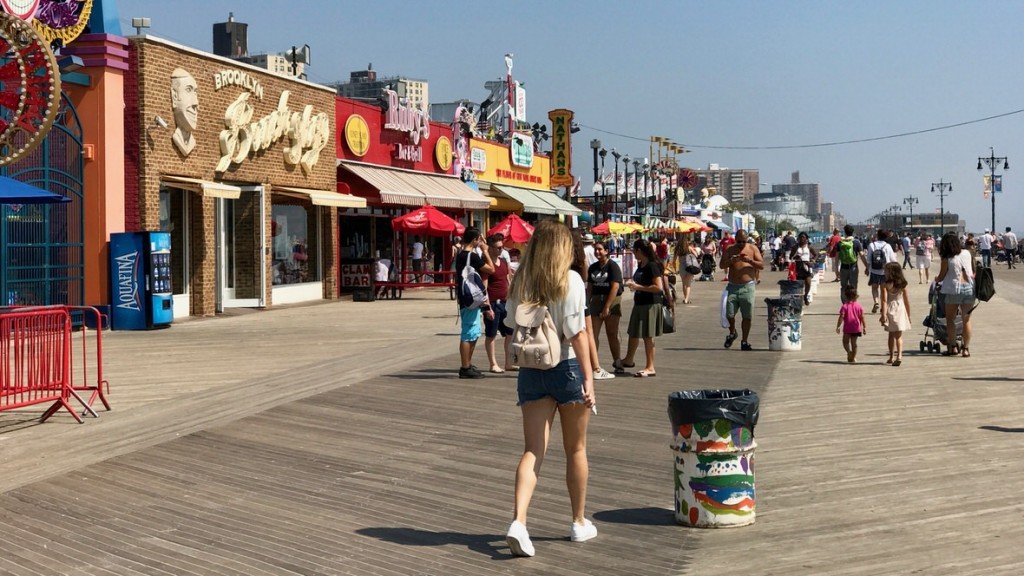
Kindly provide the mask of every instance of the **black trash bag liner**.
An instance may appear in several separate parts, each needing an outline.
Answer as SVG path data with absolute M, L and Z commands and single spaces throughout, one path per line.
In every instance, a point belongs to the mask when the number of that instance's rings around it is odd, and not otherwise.
M 787 296 L 780 298 L 764 298 L 767 305 L 767 314 L 770 321 L 786 319 L 799 319 L 802 314 L 803 301 L 801 293 L 800 297 Z
M 749 388 L 740 390 L 684 390 L 671 393 L 668 398 L 668 415 L 674 431 L 682 424 L 689 424 L 723 418 L 751 429 L 752 434 L 759 417 L 759 396 Z
M 780 287 L 780 296 L 793 296 L 797 295 L 802 297 L 805 285 L 802 280 L 780 280 L 778 283 Z

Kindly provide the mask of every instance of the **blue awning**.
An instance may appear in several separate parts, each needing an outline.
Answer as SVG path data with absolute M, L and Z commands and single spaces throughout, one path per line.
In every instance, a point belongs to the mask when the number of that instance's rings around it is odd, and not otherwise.
M 0 176 L 0 204 L 30 204 L 70 202 L 70 198 L 39 188 L 5 176 Z
M 732 232 L 735 230 L 720 220 L 706 220 L 706 224 L 718 230 Z

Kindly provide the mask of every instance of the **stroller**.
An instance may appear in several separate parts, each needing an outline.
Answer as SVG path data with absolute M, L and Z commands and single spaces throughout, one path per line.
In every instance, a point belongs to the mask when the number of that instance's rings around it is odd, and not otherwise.
M 919 344 L 920 352 L 941 353 L 941 345 L 946 345 L 948 350 L 952 348 L 951 344 L 961 348 L 963 344 L 962 334 L 963 324 L 962 316 L 958 313 L 954 323 L 954 329 L 955 333 L 951 341 L 947 332 L 945 309 L 945 296 L 939 291 L 939 285 L 933 283 L 929 289 L 928 297 L 930 308 L 929 313 L 924 320 L 923 323 L 926 328 L 924 338 Z
M 701 281 L 714 281 L 715 260 L 713 256 L 709 254 L 703 254 L 700 262 L 701 274 L 698 280 Z

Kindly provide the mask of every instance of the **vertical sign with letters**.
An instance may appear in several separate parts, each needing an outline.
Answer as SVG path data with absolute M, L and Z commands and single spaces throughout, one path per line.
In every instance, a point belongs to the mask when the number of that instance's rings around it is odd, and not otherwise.
M 571 168 L 571 159 L 572 155 L 571 144 L 571 128 L 574 112 L 564 109 L 557 109 L 549 112 L 549 118 L 552 124 L 551 177 L 550 185 L 554 187 L 561 186 L 571 186 L 575 183 Z

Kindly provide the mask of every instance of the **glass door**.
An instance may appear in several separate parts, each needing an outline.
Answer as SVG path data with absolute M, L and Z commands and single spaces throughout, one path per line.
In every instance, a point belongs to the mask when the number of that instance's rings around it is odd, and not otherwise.
M 244 187 L 239 200 L 217 199 L 217 259 L 218 311 L 234 307 L 265 307 L 265 233 L 264 226 L 265 216 L 263 187 Z
M 188 221 L 189 199 L 193 193 L 184 190 L 172 188 L 162 188 L 160 192 L 159 219 L 159 230 L 170 232 L 171 246 L 170 267 L 174 317 L 186 317 L 190 316 L 189 272 Z

